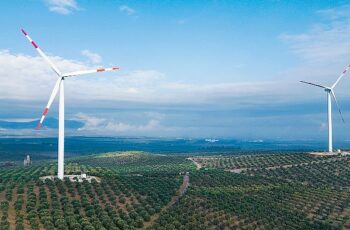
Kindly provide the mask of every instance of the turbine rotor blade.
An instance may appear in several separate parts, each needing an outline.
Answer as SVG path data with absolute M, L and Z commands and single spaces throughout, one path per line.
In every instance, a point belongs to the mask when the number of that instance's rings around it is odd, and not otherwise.
M 33 46 L 39 54 L 47 63 L 48 64 L 49 64 L 52 70 L 59 76 L 61 76 L 61 73 L 57 68 L 46 55 L 38 46 L 31 38 L 27 33 L 27 32 L 22 29 L 21 30 L 22 32 L 29 41 Z
M 69 77 L 81 75 L 94 73 L 103 72 L 114 71 L 119 70 L 119 67 L 113 67 L 109 68 L 98 68 L 93 70 L 89 70 L 77 71 L 63 74 L 62 77 Z
M 330 90 L 330 92 L 333 97 L 335 102 L 340 115 L 342 119 L 343 123 L 345 123 L 345 120 L 344 119 L 340 108 L 335 95 L 333 90 Z
M 343 77 L 347 72 L 350 68 L 350 63 L 341 74 L 336 81 L 332 86 L 331 88 L 333 89 Z
M 37 129 L 40 129 L 47 114 L 55 98 L 60 87 L 60 82 L 61 84 L 62 79 L 63 78 L 59 77 L 55 84 L 55 85 L 53 89 L 48 102 L 42 114 L 42 116 L 37 126 Z
M 313 83 L 304 81 L 299 81 L 302 83 L 307 84 L 318 87 L 326 89 L 327 89 L 329 88 L 318 84 Z

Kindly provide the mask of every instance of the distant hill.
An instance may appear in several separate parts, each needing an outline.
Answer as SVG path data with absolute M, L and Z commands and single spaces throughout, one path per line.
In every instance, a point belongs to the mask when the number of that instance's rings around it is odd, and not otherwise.
M 7 129 L 35 129 L 39 121 L 39 120 L 30 121 L 26 122 L 8 121 L 0 120 L 0 128 Z M 67 128 L 76 129 L 83 127 L 84 123 L 79 121 L 73 120 L 65 120 L 65 125 Z M 58 119 L 54 118 L 46 118 L 44 122 L 44 123 L 43 127 L 52 128 L 58 128 Z

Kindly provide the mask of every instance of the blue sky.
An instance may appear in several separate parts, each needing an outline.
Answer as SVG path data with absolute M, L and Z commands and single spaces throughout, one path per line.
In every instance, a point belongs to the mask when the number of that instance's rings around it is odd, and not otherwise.
M 55 82 L 56 77 L 19 31 L 23 27 L 63 72 L 105 66 L 118 65 L 121 69 L 118 73 L 93 75 L 66 80 L 66 119 L 82 121 L 83 128 L 67 130 L 69 135 L 158 136 L 185 137 L 221 137 L 259 139 L 326 139 L 326 94 L 320 90 L 302 85 L 297 81 L 304 80 L 331 85 L 350 61 L 350 6 L 344 1 L 280 1 L 276 0 L 254 1 L 100 1 L 69 0 L 32 0 L 28 1 L 5 1 L 0 4 L 4 10 L 0 17 L 0 62 L 2 67 L 0 71 L 0 120 L 26 122 L 39 118 Z M 336 92 L 346 120 L 350 120 L 350 93 L 347 89 L 350 79 L 344 78 Z M 49 128 L 39 132 L 28 129 L 16 130 L 0 128 L 1 134 L 49 135 L 57 132 Z M 347 140 L 348 124 L 343 125 L 334 109 L 335 137 L 340 140 Z M 57 117 L 57 102 L 47 116 Z

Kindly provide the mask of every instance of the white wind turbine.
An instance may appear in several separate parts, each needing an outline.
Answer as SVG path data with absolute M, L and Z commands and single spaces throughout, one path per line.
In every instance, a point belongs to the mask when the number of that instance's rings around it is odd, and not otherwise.
M 59 100 L 59 124 L 58 147 L 58 173 L 57 177 L 62 180 L 64 176 L 64 81 L 66 77 L 70 77 L 87 74 L 99 72 L 111 71 L 118 70 L 118 67 L 106 68 L 100 68 L 92 70 L 86 70 L 73 72 L 62 74 L 57 68 L 38 46 L 29 36 L 22 28 L 22 32 L 37 51 L 51 68 L 58 76 L 58 78 L 52 92 L 46 107 L 45 108 L 39 123 L 38 124 L 37 129 L 40 129 L 47 113 L 57 94 L 58 90 L 60 91 Z
M 317 84 L 312 83 L 304 81 L 300 81 L 300 82 L 314 86 L 319 87 L 324 89 L 327 94 L 328 110 L 328 149 L 329 153 L 332 153 L 333 151 L 333 143 L 332 124 L 332 101 L 331 97 L 333 97 L 336 104 L 338 110 L 343 122 L 345 123 L 344 119 L 335 95 L 334 90 L 335 87 L 343 77 L 349 69 L 350 67 L 350 65 L 348 65 L 335 82 L 331 87 L 324 86 Z

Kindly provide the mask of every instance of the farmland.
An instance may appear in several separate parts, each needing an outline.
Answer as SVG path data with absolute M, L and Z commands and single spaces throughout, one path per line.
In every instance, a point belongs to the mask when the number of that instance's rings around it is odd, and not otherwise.
M 37 165 L 26 168 L 21 167 L 5 168 L 0 171 L 1 175 L 1 229 L 134 229 L 141 228 L 156 215 L 177 195 L 185 177 L 175 170 L 175 165 L 179 165 L 178 169 L 191 169 L 192 164 L 184 159 L 180 160 L 176 158 L 163 159 L 163 156 L 149 155 L 137 152 L 129 152 L 125 153 L 116 153 L 80 159 L 85 165 L 77 163 L 77 158 L 66 165 L 66 174 L 71 174 L 84 172 L 101 178 L 101 184 L 93 180 L 91 184 L 86 181 L 82 183 L 74 182 L 67 179 L 63 181 L 57 180 L 40 181 L 39 176 L 56 174 L 56 164 Z M 150 171 L 151 163 L 158 162 L 154 171 Z M 169 173 L 159 173 L 167 170 Z
M 217 156 L 164 155 L 133 151 L 127 152 L 116 152 L 71 158 L 66 161 L 65 174 L 77 174 L 86 173 L 100 179 L 80 183 L 69 180 L 40 180 L 40 177 L 57 173 L 57 165 L 51 161 L 44 161 L 29 167 L 12 166 L 0 168 L 0 205 L 1 229 L 80 229 L 84 230 L 103 229 L 350 229 L 350 185 L 349 174 L 350 156 L 340 156 L 316 157 L 304 153 L 236 155 Z

